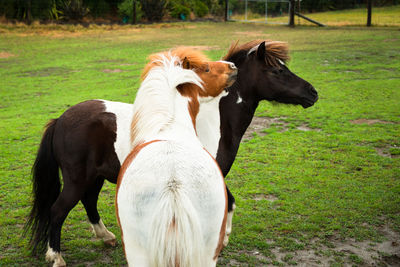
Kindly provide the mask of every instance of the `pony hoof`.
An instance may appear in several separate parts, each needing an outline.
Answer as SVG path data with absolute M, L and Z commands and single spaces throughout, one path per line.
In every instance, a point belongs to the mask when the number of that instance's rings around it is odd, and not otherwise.
M 66 264 L 61 255 L 61 253 L 53 251 L 51 248 L 48 248 L 47 252 L 46 253 L 46 258 L 45 256 L 46 261 L 50 262 L 54 261 L 52 267 L 65 267 L 66 265 Z
M 223 242 L 223 246 L 226 247 L 228 245 L 229 241 L 229 235 L 225 235 L 224 238 Z
M 52 267 L 66 267 L 66 265 L 65 261 L 61 260 L 63 261 L 58 263 L 56 262 L 55 261 Z
M 115 238 L 114 239 L 104 240 L 103 240 L 105 244 L 110 246 L 115 247 L 117 244 L 117 242 Z

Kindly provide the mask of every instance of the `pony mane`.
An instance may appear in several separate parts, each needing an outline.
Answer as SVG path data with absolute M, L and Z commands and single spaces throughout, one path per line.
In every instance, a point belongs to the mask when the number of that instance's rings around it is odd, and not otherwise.
M 289 55 L 289 51 L 288 44 L 285 42 L 266 40 L 257 39 L 244 44 L 239 46 L 239 41 L 232 43 L 229 49 L 227 54 L 222 58 L 227 61 L 234 61 L 233 59 L 239 60 L 251 53 L 257 50 L 259 44 L 265 41 L 265 46 L 266 52 L 265 61 L 268 65 L 273 66 L 279 66 L 278 59 L 286 63 L 290 59 Z
M 193 71 L 181 68 L 180 58 L 163 53 L 155 58 L 152 66 L 149 70 L 137 93 L 133 109 L 133 117 L 131 125 L 131 142 L 133 147 L 142 142 L 148 137 L 156 134 L 168 125 L 174 120 L 175 106 L 175 100 L 176 94 L 179 94 L 177 86 L 183 84 L 194 84 L 203 89 L 201 78 Z
M 209 58 L 200 51 L 189 47 L 180 46 L 169 51 L 157 53 L 153 54 L 148 57 L 149 63 L 145 66 L 143 71 L 141 75 L 141 79 L 144 80 L 151 69 L 157 66 L 160 66 L 160 60 L 165 57 L 168 58 L 177 57 L 181 64 L 185 58 L 189 62 L 191 69 L 201 68 L 202 66 L 206 65 L 209 60 Z

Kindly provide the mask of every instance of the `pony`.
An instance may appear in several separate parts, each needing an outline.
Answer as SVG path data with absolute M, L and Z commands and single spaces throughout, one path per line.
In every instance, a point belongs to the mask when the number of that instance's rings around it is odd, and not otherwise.
M 63 222 L 72 208 L 81 199 L 96 236 L 103 239 L 106 244 L 115 245 L 115 236 L 104 225 L 97 210 L 97 200 L 105 179 L 112 183 L 116 183 L 120 167 L 132 148 L 126 145 L 131 142 L 130 129 L 133 113 L 132 104 L 102 100 L 89 100 L 70 107 L 58 118 L 49 122 L 43 135 L 32 171 L 33 187 L 33 205 L 25 227 L 26 231 L 31 229 L 31 246 L 33 253 L 45 248 L 48 242 L 54 252 L 60 253 L 60 235 Z M 252 119 L 259 102 L 264 100 L 282 103 L 300 105 L 304 108 L 311 107 L 318 99 L 318 94 L 312 85 L 290 71 L 287 65 L 289 58 L 289 49 L 287 43 L 269 40 L 254 40 L 241 45 L 237 42 L 232 44 L 228 52 L 223 59 L 233 62 L 238 69 L 238 79 L 228 90 L 227 95 L 218 96 L 206 103 L 202 103 L 196 119 L 196 130 L 199 138 L 205 147 L 216 159 L 224 176 L 228 174 L 236 156 L 241 139 Z M 235 200 L 227 186 L 228 200 L 227 238 L 231 232 L 233 212 L 235 208 Z M 59 168 L 62 172 L 64 181 L 68 181 L 60 194 Z M 60 204 L 55 205 L 55 200 L 60 197 L 66 203 L 60 208 Z M 217 106 L 220 112 L 211 114 L 207 111 Z M 64 148 L 55 144 L 64 144 Z
M 268 40 L 254 40 L 241 45 L 237 42 L 233 43 L 223 59 L 234 63 L 239 70 L 237 80 L 228 90 L 228 95 L 222 98 L 219 103 L 220 117 L 215 120 L 205 119 L 208 115 L 202 112 L 202 108 L 206 111 L 206 106 L 201 108 L 198 116 L 197 127 L 199 138 L 209 151 L 215 151 L 215 156 L 225 178 L 235 159 L 242 138 L 251 122 L 260 101 L 264 100 L 287 104 L 300 105 L 304 108 L 310 108 L 318 99 L 318 93 L 312 85 L 289 70 L 287 63 L 290 58 L 288 44 L 284 42 Z M 235 199 L 227 186 L 228 200 L 228 214 L 225 244 L 227 243 L 232 227 L 232 218 L 235 207 Z M 215 124 L 210 124 L 211 120 Z
M 116 236 L 106 228 L 99 215 L 97 208 L 98 196 L 105 179 L 113 183 L 117 183 L 117 177 L 122 163 L 131 150 L 130 130 L 133 116 L 133 105 L 108 101 L 109 107 L 105 110 L 104 101 L 100 106 L 98 100 L 90 100 L 71 107 L 58 118 L 49 122 L 43 135 L 32 171 L 33 185 L 33 205 L 25 226 L 25 234 L 31 229 L 31 236 L 30 245 L 33 253 L 44 251 L 47 246 L 46 260 L 54 262 L 53 266 L 66 266 L 65 262 L 61 255 L 60 245 L 62 225 L 69 212 L 80 200 L 83 204 L 96 237 L 103 239 L 106 245 L 116 246 Z M 196 68 L 197 72 L 210 72 L 209 59 L 201 52 L 182 47 L 171 50 L 171 55 L 177 56 L 184 63 Z M 142 77 L 145 77 L 151 65 L 157 64 L 156 55 L 152 55 L 150 63 L 145 67 Z M 233 71 L 237 72 L 236 67 L 231 63 L 226 63 Z M 62 172 L 63 186 L 62 191 L 59 170 Z M 215 76 L 208 75 L 212 80 Z
M 129 266 L 215 266 L 219 254 L 221 250 L 225 234 L 227 209 L 226 188 L 223 177 L 215 160 L 203 147 L 196 134 L 196 117 L 202 102 L 208 102 L 212 98 L 222 94 L 225 88 L 232 84 L 236 71 L 225 62 L 213 62 L 208 64 L 209 72 L 189 71 L 174 64 L 178 58 L 163 55 L 156 62 L 156 66 L 151 66 L 137 94 L 134 104 L 134 112 L 132 122 L 131 138 L 134 148 L 123 163 L 118 177 L 116 197 L 116 212 L 121 231 L 122 240 L 127 261 Z M 218 113 L 218 107 L 211 112 Z M 184 67 L 191 68 L 183 62 Z

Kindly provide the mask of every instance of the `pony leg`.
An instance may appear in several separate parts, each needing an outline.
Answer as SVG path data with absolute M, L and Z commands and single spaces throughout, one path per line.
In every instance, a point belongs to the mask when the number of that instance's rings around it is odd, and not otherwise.
M 67 266 L 61 255 L 60 248 L 61 229 L 64 221 L 70 211 L 78 202 L 81 196 L 81 194 L 78 187 L 65 184 L 63 189 L 56 201 L 53 205 L 51 209 L 50 231 L 48 249 L 46 253 L 46 260 L 50 262 L 54 262 L 52 267 L 58 267 Z
M 232 229 L 232 224 L 233 214 L 236 207 L 235 202 L 235 200 L 233 196 L 229 190 L 227 186 L 226 186 L 228 198 L 228 210 L 226 226 L 226 230 L 223 243 L 224 246 L 227 246 L 229 241 L 229 237 L 231 233 Z
M 60 252 L 56 252 L 48 246 L 48 249 L 46 253 L 46 260 L 50 262 L 54 261 L 53 266 L 54 267 L 62 267 L 66 266 L 66 264 L 62 257 Z
M 87 190 L 81 201 L 82 201 L 86 211 L 93 230 L 97 238 L 103 238 L 104 243 L 112 246 L 116 246 L 116 239 L 115 235 L 106 228 L 101 219 L 97 209 L 97 203 L 99 194 L 104 182 L 103 178 L 98 177 L 95 181 L 92 188 Z

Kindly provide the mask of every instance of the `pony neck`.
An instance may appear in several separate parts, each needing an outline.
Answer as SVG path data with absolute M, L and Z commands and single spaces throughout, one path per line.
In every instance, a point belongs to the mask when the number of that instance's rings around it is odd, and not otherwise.
M 179 93 L 177 93 L 174 102 L 175 107 L 173 117 L 175 118 L 159 132 L 157 138 L 171 140 L 187 141 L 199 143 L 195 129 L 195 119 L 197 114 L 192 114 L 191 109 L 198 110 L 199 106 L 197 99 L 192 99 L 188 97 L 183 96 Z
M 241 109 L 242 110 L 246 113 L 251 113 L 252 116 L 255 112 L 257 108 L 260 101 L 260 100 L 257 96 L 253 91 L 254 90 L 255 90 L 252 86 L 247 84 L 246 81 L 242 81 L 239 76 L 237 81 L 229 88 L 229 93 L 231 96 L 233 100 L 234 98 L 237 105 L 236 109 L 237 108 Z
M 165 59 L 160 63 L 161 65 L 150 70 L 138 91 L 133 108 L 134 108 L 133 117 L 131 125 L 131 140 L 133 148 L 141 142 L 165 138 L 169 139 L 175 137 L 172 133 L 177 127 L 189 136 L 195 136 L 195 132 L 189 112 L 188 105 L 189 98 L 181 95 L 177 87 L 181 84 L 195 84 L 201 87 L 201 79 L 194 71 L 181 68 L 176 64 L 177 58 Z

